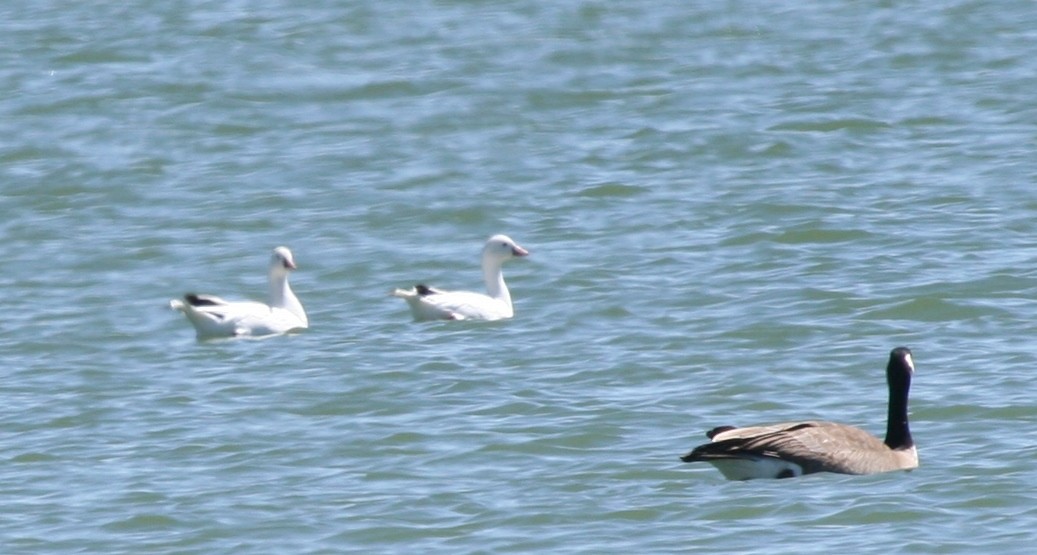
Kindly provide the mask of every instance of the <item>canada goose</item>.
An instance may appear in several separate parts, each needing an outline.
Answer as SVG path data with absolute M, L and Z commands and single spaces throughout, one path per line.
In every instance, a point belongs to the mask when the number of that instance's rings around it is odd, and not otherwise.
M 289 272 L 296 269 L 292 253 L 286 246 L 276 247 L 272 253 L 268 270 L 269 290 L 269 304 L 252 301 L 231 302 L 215 296 L 189 293 L 181 299 L 171 300 L 169 304 L 172 309 L 183 312 L 194 326 L 199 338 L 254 336 L 280 334 L 308 328 L 308 320 L 302 305 L 291 289 L 288 280 Z
M 711 463 L 729 480 L 744 480 L 760 478 L 785 478 L 820 472 L 828 472 L 859 475 L 914 469 L 919 463 L 916 448 L 909 430 L 908 417 L 908 395 L 914 367 L 911 351 L 906 346 L 891 350 L 886 372 L 889 392 L 887 430 L 885 440 L 881 441 L 864 430 L 848 425 L 822 421 L 791 422 L 740 428 L 729 426 L 718 427 L 706 433 L 712 441 L 697 447 L 680 459 L 685 462 L 705 461 Z
M 529 252 L 505 235 L 494 235 L 487 240 L 482 251 L 482 269 L 488 294 L 466 291 L 446 291 L 420 284 L 409 290 L 397 289 L 391 294 L 407 301 L 415 321 L 436 320 L 498 320 L 512 317 L 514 313 L 510 293 L 503 277 L 502 266 L 509 259 L 528 256 Z

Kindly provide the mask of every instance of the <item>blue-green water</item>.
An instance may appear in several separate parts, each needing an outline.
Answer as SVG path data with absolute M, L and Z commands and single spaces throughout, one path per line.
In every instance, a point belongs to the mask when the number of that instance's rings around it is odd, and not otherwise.
M 1030 1 L 913 3 L 865 2 L 165 2 L 79 3 L 13 0 L 0 9 L 0 231 L 3 237 L 0 444 L 0 550 L 4 553 L 637 553 L 701 551 L 788 553 L 1029 553 L 1037 536 L 1037 415 L 1033 379 L 1037 366 L 1037 100 L 1037 7 Z M 724 481 L 716 470 L 677 461 L 712 426 L 822 417 L 883 432 L 885 412 L 883 369 L 889 348 L 910 345 L 918 365 L 910 411 L 923 465 L 913 473 L 738 483 Z M 300 267 L 292 282 L 310 315 L 311 330 L 266 341 L 198 342 L 186 320 L 166 308 L 167 300 L 191 289 L 236 298 L 263 298 L 268 251 L 289 244 Z M 533 253 L 505 267 L 518 315 L 508 322 L 417 324 L 389 290 L 421 281 L 448 288 L 479 289 L 478 251 L 485 236 L 506 232 Z

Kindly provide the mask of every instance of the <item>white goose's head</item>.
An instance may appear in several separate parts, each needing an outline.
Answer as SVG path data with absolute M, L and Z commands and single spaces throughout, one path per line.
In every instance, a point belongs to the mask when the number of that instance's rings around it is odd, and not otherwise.
M 293 256 L 290 250 L 284 246 L 280 246 L 274 249 L 270 262 L 270 270 L 271 274 L 278 273 L 286 274 L 291 271 L 296 269 Z
M 494 260 L 500 263 L 515 257 L 523 257 L 529 254 L 527 250 L 520 246 L 508 236 L 501 234 L 492 236 L 488 239 L 483 249 L 483 256 L 484 260 Z

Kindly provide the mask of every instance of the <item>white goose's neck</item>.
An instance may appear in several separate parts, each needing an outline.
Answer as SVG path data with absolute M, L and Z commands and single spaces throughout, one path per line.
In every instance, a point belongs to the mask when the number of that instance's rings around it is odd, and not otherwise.
M 483 261 L 483 268 L 484 278 L 487 289 L 488 295 L 493 298 L 501 301 L 506 304 L 509 309 L 512 307 L 512 303 L 509 290 L 504 280 L 502 269 L 502 263 L 498 260 L 492 259 L 488 259 Z
M 304 324 L 308 325 L 308 320 L 301 303 L 290 287 L 287 272 L 272 272 L 269 281 L 269 305 L 274 308 L 281 308 L 290 312 L 299 318 Z

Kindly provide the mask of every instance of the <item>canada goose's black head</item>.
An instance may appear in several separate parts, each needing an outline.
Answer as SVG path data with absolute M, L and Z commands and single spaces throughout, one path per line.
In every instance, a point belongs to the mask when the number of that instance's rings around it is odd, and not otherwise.
M 891 351 L 889 361 L 887 367 L 887 379 L 890 386 L 909 387 L 915 368 L 911 350 L 907 347 L 896 347 Z

